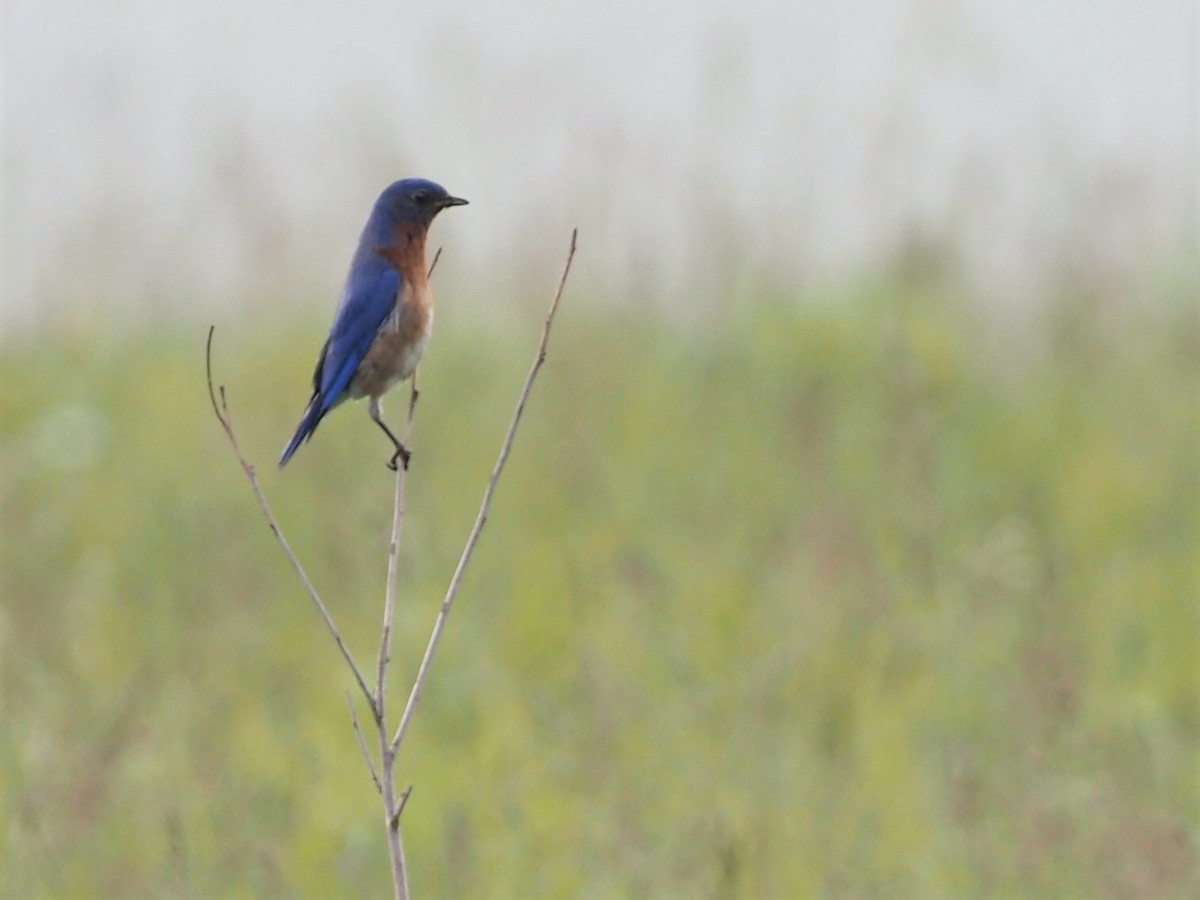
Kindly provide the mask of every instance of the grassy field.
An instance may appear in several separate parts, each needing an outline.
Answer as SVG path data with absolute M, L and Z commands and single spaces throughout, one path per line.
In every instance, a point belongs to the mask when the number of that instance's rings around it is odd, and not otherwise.
M 417 897 L 1192 897 L 1200 895 L 1200 338 L 1194 313 L 1167 296 L 1136 310 L 1068 292 L 1032 325 L 992 322 L 938 286 L 897 277 L 801 308 L 769 291 L 679 331 L 650 311 L 605 310 L 572 296 L 398 769 L 415 787 L 403 824 Z M 266 527 L 208 408 L 203 381 L 203 328 L 166 327 L 119 342 L 66 332 L 0 346 L 0 692 L 0 894 L 6 897 L 383 896 L 390 889 L 379 812 L 346 713 L 347 673 Z M 303 321 L 281 335 L 257 320 L 219 331 L 215 358 L 243 438 L 288 535 L 364 663 L 377 643 L 392 493 L 384 443 L 360 407 L 339 410 L 282 475 L 272 465 L 298 417 L 323 321 Z M 541 323 L 533 308 L 522 330 L 444 319 L 423 370 L 403 558 L 395 696 L 405 691 L 474 514 Z

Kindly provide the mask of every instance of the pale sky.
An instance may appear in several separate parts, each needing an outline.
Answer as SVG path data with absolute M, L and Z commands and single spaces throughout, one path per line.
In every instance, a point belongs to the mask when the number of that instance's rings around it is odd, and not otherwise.
M 729 289 L 730 279 L 768 272 L 803 286 L 881 266 L 915 230 L 952 241 L 980 292 L 1019 303 L 1069 254 L 1123 271 L 1174 264 L 1196 222 L 1196 11 L 1191 0 L 1012 2 L 1001 0 L 858 0 L 854 2 L 542 2 L 478 3 L 312 2 L 4 0 L 2 19 L 2 254 L 0 327 L 36 320 L 45 303 L 134 314 L 181 304 L 225 311 L 246 303 L 277 304 L 282 291 L 317 306 L 332 304 L 360 225 L 377 191 L 396 177 L 426 175 L 473 201 L 435 232 L 459 260 L 447 278 L 505 295 L 556 264 L 572 224 L 580 226 L 591 292 L 611 297 L 644 290 L 664 298 Z

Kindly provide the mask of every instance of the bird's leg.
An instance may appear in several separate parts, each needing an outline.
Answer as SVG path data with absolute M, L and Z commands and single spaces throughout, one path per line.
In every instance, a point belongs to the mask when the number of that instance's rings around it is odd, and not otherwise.
M 382 417 L 380 405 L 378 397 L 370 397 L 368 409 L 371 418 L 384 432 L 392 442 L 395 448 L 395 452 L 387 464 L 389 469 L 396 471 L 398 462 L 407 470 L 411 457 L 411 453 L 395 435 L 384 421 Z
M 414 414 L 416 405 L 420 394 L 417 383 L 417 375 L 415 369 L 411 379 L 411 388 L 408 412 L 408 417 L 410 421 Z

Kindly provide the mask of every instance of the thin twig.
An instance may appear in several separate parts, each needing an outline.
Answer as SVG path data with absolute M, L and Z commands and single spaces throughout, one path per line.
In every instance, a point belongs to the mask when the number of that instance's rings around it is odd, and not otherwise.
M 383 788 L 372 758 L 367 747 L 359 718 L 349 691 L 346 691 L 346 698 L 349 708 L 355 733 L 372 779 L 378 792 L 382 795 Z
M 406 806 L 414 786 L 410 783 L 400 795 L 398 805 L 392 821 L 394 827 L 398 828 L 400 818 Z
M 391 645 L 394 616 L 398 570 L 399 549 L 406 508 L 406 466 L 397 466 L 393 524 L 388 555 L 388 565 L 383 619 L 377 665 L 377 681 L 375 693 L 375 707 L 377 722 L 385 725 L 387 672 L 390 661 Z M 405 446 L 411 446 L 411 437 L 416 391 L 414 380 L 403 441 Z
M 494 469 L 486 486 L 480 509 L 442 603 L 407 702 L 395 734 L 388 748 L 393 755 L 397 752 L 403 740 L 428 676 L 430 666 L 454 601 L 486 520 L 498 481 L 505 467 L 531 388 L 546 357 L 548 341 L 576 249 L 577 229 L 573 229 L 569 249 L 560 279 L 546 318 L 536 357 L 526 379 Z
M 386 719 L 387 677 L 390 660 L 399 559 L 399 549 L 406 506 L 406 466 L 397 466 L 393 527 L 388 556 L 388 565 L 383 620 L 378 660 L 376 693 L 377 711 L 376 723 L 382 771 L 382 790 L 389 854 L 392 866 L 395 900 L 407 900 L 409 894 L 403 844 L 399 829 L 399 812 L 403 802 L 398 803 L 395 794 L 394 767 L 395 755 L 388 743 L 388 728 Z M 416 391 L 414 382 L 403 442 L 409 447 Z
M 368 703 L 373 704 L 374 698 L 362 672 L 353 657 L 334 621 L 299 560 L 291 548 L 271 509 L 259 482 L 254 468 L 247 460 L 243 454 L 234 429 L 232 417 L 227 404 L 224 385 L 219 386 L 220 400 L 218 405 L 217 393 L 214 389 L 212 369 L 212 346 L 215 327 L 211 325 L 206 344 L 206 367 L 208 391 L 213 410 L 221 425 L 249 482 L 272 532 L 312 600 Z
M 395 592 L 398 569 L 398 555 L 403 521 L 405 514 L 405 495 L 407 464 L 396 468 L 397 473 L 393 525 L 388 557 L 388 566 L 383 620 L 377 662 L 377 680 L 373 706 L 376 722 L 382 726 L 381 737 L 386 731 L 386 689 L 387 671 L 390 661 L 392 633 L 394 621 Z M 401 443 L 410 448 L 414 414 L 419 392 L 417 388 L 417 374 L 414 370 L 411 381 L 410 396 L 404 433 Z M 435 253 L 427 272 L 427 277 L 431 277 L 443 252 L 440 246 Z
M 391 654 L 399 560 L 399 550 L 406 507 L 406 485 L 407 465 L 397 466 L 393 524 L 389 547 L 384 609 L 377 663 L 377 678 L 373 707 L 378 738 L 382 775 L 380 790 L 384 806 L 386 831 L 396 900 L 407 900 L 409 893 L 403 842 L 399 829 L 399 817 L 408 796 L 407 790 L 398 802 L 395 793 L 394 771 L 395 753 L 388 743 L 387 708 L 387 677 Z M 406 447 L 410 446 L 415 410 L 418 396 L 417 375 L 413 372 L 403 442 Z M 438 248 L 426 274 L 431 277 L 443 250 Z

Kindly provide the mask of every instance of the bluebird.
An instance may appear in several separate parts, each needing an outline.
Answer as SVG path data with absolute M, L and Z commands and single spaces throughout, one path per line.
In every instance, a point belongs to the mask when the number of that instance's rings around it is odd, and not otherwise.
M 294 435 L 280 456 L 279 465 L 282 469 L 304 441 L 309 440 L 324 416 L 347 399 L 369 398 L 368 414 L 390 439 L 395 450 L 388 465 L 395 470 L 398 461 L 407 468 L 411 454 L 383 420 L 379 400 L 388 389 L 412 376 L 428 342 L 433 320 L 433 307 L 425 260 L 425 238 L 433 219 L 441 210 L 469 202 L 451 195 L 440 185 L 424 179 L 410 178 L 391 183 L 376 200 L 353 256 L 333 325 L 317 362 L 313 377 L 313 394 Z

